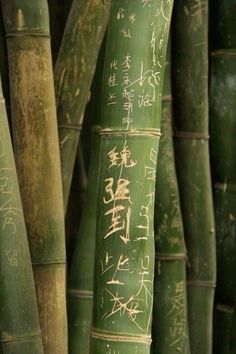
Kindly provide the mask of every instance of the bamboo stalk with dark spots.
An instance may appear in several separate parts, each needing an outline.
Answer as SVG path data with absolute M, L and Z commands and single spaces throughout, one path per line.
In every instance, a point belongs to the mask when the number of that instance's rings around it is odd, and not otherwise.
M 108 28 L 103 79 L 101 107 L 102 130 L 101 135 L 101 162 L 100 169 L 95 264 L 96 273 L 94 287 L 93 325 L 91 336 L 91 350 L 92 354 L 112 353 L 127 354 L 131 353 L 144 354 L 150 353 L 153 294 L 154 260 L 154 236 L 153 219 L 156 168 L 160 129 L 162 82 L 172 6 L 172 2 L 127 0 L 112 1 L 111 13 Z
M 5 103 L 0 82 L 0 207 L 0 226 L 1 230 L 0 245 L 0 313 L 1 345 L 3 354 L 10 354 L 14 353 L 21 354 L 44 354 L 38 312 L 34 281 L 30 255 L 19 189 L 11 140 L 6 112 Z
M 177 174 L 180 192 L 180 198 L 183 217 L 185 238 L 189 259 L 189 265 L 187 274 L 188 286 L 188 312 L 191 354 L 199 353 L 210 354 L 212 350 L 212 329 L 214 290 L 216 278 L 216 262 L 214 220 L 209 159 L 208 128 L 208 2 L 204 0 L 176 0 L 174 8 L 173 21 L 173 86 L 175 129 L 175 147 Z
M 20 0 L 2 0 L 2 6 L 4 22 L 7 38 L 10 80 L 11 110 L 13 130 L 14 149 L 18 176 L 32 260 L 44 347 L 46 354 L 67 354 L 67 333 L 65 279 L 66 264 L 63 201 L 56 117 L 56 111 L 53 82 L 53 76 L 49 35 L 49 22 L 47 0 L 38 0 L 27 2 Z
M 85 108 L 89 98 L 89 93 L 90 87 L 94 73 L 98 54 L 105 31 L 109 13 L 111 0 L 74 0 L 69 14 L 65 30 L 54 71 L 58 121 L 59 127 L 59 136 L 62 174 L 64 203 L 64 207 L 66 212 L 73 170 L 77 149 Z
M 172 107 L 171 84 L 171 57 L 169 48 L 167 59 L 164 78 L 164 82 L 162 102 L 161 136 L 158 157 L 155 210 L 154 225 L 155 233 L 156 251 L 154 301 L 153 336 L 153 354 L 169 354 L 180 353 L 185 354 L 190 353 L 188 329 L 187 308 L 186 277 L 186 250 L 184 238 L 184 234 L 175 167 L 172 128 Z
M 235 276 L 236 262 L 235 253 L 236 255 L 236 162 L 235 158 L 236 142 L 236 117 L 235 108 L 236 86 L 236 31 L 235 27 L 236 15 L 236 0 L 228 0 L 226 1 L 216 1 L 212 4 L 213 24 L 212 30 L 214 34 L 213 49 L 211 56 L 210 104 L 211 162 L 214 187 L 214 200 L 216 223 L 217 257 L 217 279 L 216 300 L 223 304 L 230 306 L 234 306 L 234 301 L 236 294 L 236 280 Z

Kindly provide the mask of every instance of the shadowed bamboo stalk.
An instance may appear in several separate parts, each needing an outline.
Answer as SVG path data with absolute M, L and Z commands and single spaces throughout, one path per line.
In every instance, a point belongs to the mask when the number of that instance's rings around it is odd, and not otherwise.
M 109 13 L 111 0 L 74 0 L 70 11 L 54 71 L 58 121 L 59 127 L 59 134 L 62 174 L 64 202 L 65 213 L 66 211 L 73 170 L 84 112 L 87 103 L 89 98 L 89 91 L 95 69 L 98 54 L 105 30 Z
M 236 0 L 219 1 L 214 1 L 212 10 L 214 15 L 213 21 L 214 41 L 214 49 L 211 56 L 210 106 L 211 157 L 214 188 L 214 199 L 216 222 L 217 258 L 217 288 L 216 295 L 217 301 L 226 305 L 233 306 L 236 293 L 236 280 L 235 276 L 236 262 L 236 194 L 236 162 L 235 158 L 236 142 L 235 136 L 236 132 L 236 117 L 235 108 L 236 86 L 236 31 L 235 27 L 236 15 L 235 9 L 236 5 Z
M 177 175 L 179 184 L 181 205 L 183 217 L 185 238 L 189 259 L 189 264 L 187 276 L 188 282 L 188 311 L 191 354 L 208 354 L 212 353 L 212 326 L 214 291 L 216 278 L 215 241 L 214 221 L 209 160 L 208 129 L 208 2 L 204 0 L 176 0 L 174 8 L 173 23 L 173 85 L 175 128 L 175 144 Z
M 228 306 L 220 304 L 218 304 L 215 309 L 214 328 L 214 353 L 225 354 L 231 354 L 230 350 L 231 334 L 233 318 L 234 311 L 233 307 Z
M 2 7 L 7 40 L 10 80 L 11 107 L 15 156 L 26 224 L 28 234 L 36 288 L 40 320 L 42 330 L 45 354 L 67 354 L 67 330 L 65 292 L 65 245 L 63 205 L 58 138 L 57 134 L 56 115 L 49 34 L 49 29 L 47 1 L 43 0 L 38 0 L 27 2 L 20 0 L 2 0 Z
M 48 0 L 49 13 L 50 25 L 51 47 L 53 64 L 55 64 L 63 35 L 69 11 L 71 6 L 72 0 Z
M 181 212 L 175 167 L 173 143 L 172 130 L 172 101 L 170 75 L 171 67 L 170 63 L 171 59 L 170 50 L 168 50 L 164 79 L 163 95 L 162 100 L 162 112 L 161 127 L 162 135 L 160 139 L 160 146 L 158 154 L 158 161 L 154 226 L 155 230 L 156 252 L 155 287 L 153 329 L 153 354 L 172 354 L 176 353 L 189 354 L 190 352 L 188 331 L 187 308 L 186 277 L 186 252 Z
M 0 207 L 0 225 L 1 231 L 0 246 L 0 321 L 2 354 L 9 354 L 13 353 L 22 354 L 43 354 L 43 347 L 42 338 L 39 321 L 34 282 L 29 249 L 21 201 L 20 196 L 12 147 L 5 106 L 0 81 Z
M 101 171 L 99 181 L 99 193 L 95 263 L 96 273 L 94 291 L 93 323 L 91 339 L 91 350 L 92 354 L 113 353 L 126 354 L 130 353 L 145 354 L 150 353 L 154 265 L 154 238 L 153 221 L 155 182 L 158 146 L 160 133 L 161 97 L 166 49 L 172 6 L 172 2 L 127 0 L 120 0 L 112 2 L 110 21 L 108 26 L 101 106 L 102 129 L 101 134 Z

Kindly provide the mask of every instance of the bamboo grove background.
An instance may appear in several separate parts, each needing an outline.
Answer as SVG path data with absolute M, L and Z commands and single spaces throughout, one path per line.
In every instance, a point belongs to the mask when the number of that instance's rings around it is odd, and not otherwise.
M 236 0 L 1 0 L 0 27 L 0 268 L 0 353 L 7 354 L 236 354 L 236 116 Z

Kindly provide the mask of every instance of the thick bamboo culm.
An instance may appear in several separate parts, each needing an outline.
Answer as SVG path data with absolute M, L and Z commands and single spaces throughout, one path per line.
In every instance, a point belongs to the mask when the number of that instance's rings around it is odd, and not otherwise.
M 95 261 L 95 271 L 93 321 L 91 336 L 91 353 L 96 354 L 109 353 L 130 354 L 128 353 L 146 354 L 150 353 L 153 294 L 154 259 L 154 236 L 153 219 L 156 167 L 160 130 L 162 84 L 167 43 L 172 6 L 172 2 L 127 0 L 116 0 L 112 4 L 107 36 L 101 105 L 101 118 L 102 122 L 99 188 Z
M 2 353 L 5 354 L 44 354 L 37 306 L 35 289 L 29 249 L 17 177 L 5 105 L 2 93 L 1 82 L 0 83 L 0 169 L 1 173 L 0 184 L 0 225 L 1 229 L 0 246 L 0 261 L 0 321 Z
M 172 107 L 171 84 L 171 52 L 169 47 L 165 70 L 162 103 L 161 136 L 158 157 L 155 210 L 154 224 L 156 248 L 154 299 L 153 338 L 153 343 L 152 354 L 174 354 L 178 353 L 185 354 L 190 354 L 188 327 L 187 310 L 186 275 L 186 250 L 184 238 L 184 234 L 175 167 L 172 128 Z
M 62 176 L 64 203 L 64 208 L 66 212 L 73 170 L 84 112 L 87 103 L 89 99 L 89 91 L 95 69 L 98 54 L 106 28 L 110 7 L 111 0 L 86 0 L 74 0 L 69 14 L 54 71 L 58 121 Z
M 177 174 L 180 193 L 181 208 L 183 217 L 185 239 L 188 253 L 189 265 L 187 275 L 188 313 L 191 354 L 197 354 L 201 353 L 208 354 L 212 353 L 212 338 L 213 304 L 215 288 L 216 272 L 215 232 L 209 160 L 208 125 L 208 1 L 202 0 L 176 0 L 174 5 L 173 24 L 173 39 L 172 43 L 173 75 L 174 121 L 175 147 Z
M 2 8 L 7 40 L 10 80 L 11 110 L 13 130 L 14 149 L 16 160 L 16 164 L 32 260 L 37 297 L 45 354 L 67 354 L 67 330 L 66 307 L 65 278 L 66 263 L 65 250 L 64 218 L 61 176 L 56 118 L 56 111 L 53 82 L 53 76 L 49 35 L 49 22 L 47 0 L 26 1 L 16 0 L 2 0 Z
M 236 86 L 236 30 L 235 26 L 236 20 L 236 14 L 235 10 L 236 4 L 236 0 L 218 1 L 214 2 L 212 6 L 213 20 L 214 46 L 211 55 L 210 105 L 211 163 L 214 188 L 214 200 L 216 224 L 217 256 L 217 279 L 216 300 L 226 305 L 234 306 L 234 301 L 236 294 L 236 279 L 235 275 L 236 263 L 236 184 L 236 161 L 235 157 L 236 145 L 236 117 L 235 108 Z

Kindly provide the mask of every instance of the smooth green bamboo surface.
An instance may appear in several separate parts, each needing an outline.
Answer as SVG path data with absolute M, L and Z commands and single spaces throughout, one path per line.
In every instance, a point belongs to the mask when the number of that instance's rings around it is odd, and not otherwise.
M 169 49 L 165 71 L 162 104 L 162 111 L 160 148 L 158 154 L 158 160 L 154 225 L 155 232 L 156 252 L 155 284 L 154 293 L 153 343 L 152 354 L 173 354 L 180 353 L 185 354 L 190 353 L 188 329 L 187 310 L 186 273 L 186 252 L 182 219 L 175 168 L 172 127 L 172 101 L 170 76 L 171 66 L 170 62 L 171 58 Z
M 89 99 L 89 91 L 95 69 L 97 57 L 106 27 L 109 13 L 111 0 L 74 0 L 70 11 L 54 71 L 58 121 L 59 127 L 59 136 L 63 186 L 64 204 L 65 211 L 66 211 L 70 188 L 73 170 L 84 112 L 87 103 Z
M 67 331 L 65 281 L 65 246 L 64 219 L 58 138 L 57 133 L 55 99 L 54 94 L 51 55 L 49 36 L 49 29 L 47 1 L 41 0 L 30 1 L 15 0 L 11 1 L 3 0 L 2 7 L 7 40 L 10 80 L 11 108 L 15 156 L 19 182 L 33 266 L 40 320 L 42 330 L 45 354 L 67 354 Z
M 208 2 L 204 0 L 197 1 L 193 0 L 176 0 L 174 8 L 173 25 L 173 85 L 175 128 L 175 147 L 177 174 L 180 191 L 181 206 L 183 217 L 185 238 L 189 259 L 189 265 L 187 274 L 188 286 L 188 313 L 190 336 L 191 354 L 200 353 L 208 354 L 212 353 L 212 325 L 214 290 L 216 278 L 216 262 L 214 221 L 209 160 L 208 125 Z
M 7 118 L 5 105 L 0 82 L 0 226 L 1 230 L 0 245 L 0 323 L 2 354 L 43 354 L 43 346 L 38 314 L 35 289 L 29 249 L 20 195 L 16 172 L 15 164 Z
M 235 0 L 222 1 L 215 1 L 213 8 L 214 13 L 213 30 L 215 35 L 214 42 L 214 50 L 211 56 L 210 106 L 210 123 L 211 145 L 211 153 L 212 171 L 214 187 L 214 199 L 216 220 L 217 252 L 217 291 L 216 293 L 217 301 L 233 306 L 236 293 L 236 282 L 235 273 L 236 261 L 235 257 L 236 247 L 236 162 L 235 158 L 236 142 L 235 138 L 236 134 L 236 119 L 235 108 L 236 86 L 236 30 L 234 25 L 236 20 L 236 15 L 235 10 L 236 4 Z
M 69 274 L 67 299 L 68 309 L 69 348 L 69 354 L 74 354 L 78 353 L 89 354 L 90 335 L 90 331 L 92 319 L 93 297 L 93 284 L 94 264 L 95 244 L 96 222 L 97 203 L 99 168 L 99 158 L 100 136 L 99 137 L 100 128 L 96 126 L 93 131 L 91 145 L 91 154 L 88 178 L 88 186 L 86 200 L 79 231 L 76 241 L 70 270 Z
M 214 354 L 230 354 L 231 332 L 232 328 L 233 316 L 234 312 L 233 307 L 228 306 L 220 304 L 216 305 L 214 323 L 215 323 L 214 328 Z
M 150 351 L 153 296 L 154 256 L 154 237 L 153 220 L 156 166 L 160 131 L 161 97 L 166 50 L 172 6 L 172 2 L 127 0 L 112 1 L 111 13 L 108 28 L 104 69 L 101 106 L 102 129 L 101 134 L 101 168 L 99 181 L 99 193 L 95 263 L 96 274 L 94 288 L 93 323 L 91 341 L 91 353 L 96 354 L 108 353 L 123 354 L 148 354 Z

